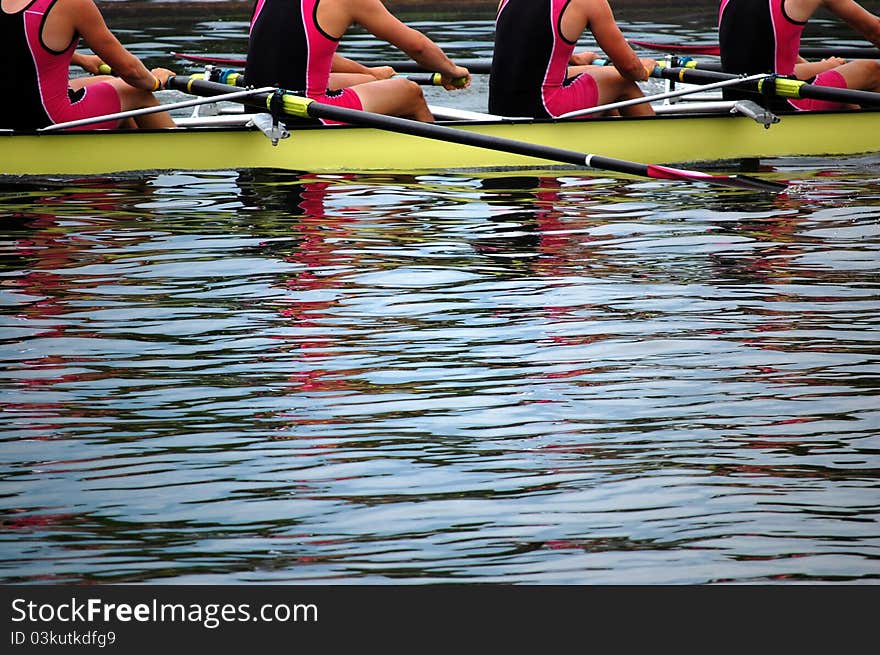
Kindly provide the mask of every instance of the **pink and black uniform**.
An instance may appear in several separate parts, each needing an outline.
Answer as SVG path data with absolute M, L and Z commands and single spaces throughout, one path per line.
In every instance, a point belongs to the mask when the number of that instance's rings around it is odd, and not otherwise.
M 719 38 L 722 68 L 725 72 L 741 74 L 772 73 L 786 76 L 793 75 L 798 58 L 801 36 L 806 24 L 789 18 L 785 10 L 785 0 L 721 0 L 719 12 Z M 793 107 L 800 110 L 837 109 L 844 106 L 840 103 L 820 100 L 800 99 L 773 99 L 770 104 L 774 109 L 789 109 Z M 846 81 L 838 71 L 829 70 L 808 81 L 818 85 L 847 89 Z M 755 97 L 725 88 L 724 95 L 729 98 Z
M 5 56 L 4 63 L 9 88 L 15 89 L 15 101 L 0 102 L 0 128 L 24 130 L 38 129 L 52 124 L 118 112 L 121 108 L 120 100 L 113 86 L 108 83 L 96 83 L 77 91 L 70 89 L 68 83 L 70 62 L 79 39 L 77 34 L 65 50 L 55 51 L 46 46 L 42 38 L 43 25 L 56 0 L 35 0 L 18 11 L 10 13 L 0 10 L 0 40 L 3 44 Z M 118 121 L 109 121 L 72 129 L 116 128 Z
M 585 73 L 567 79 L 567 68 L 576 43 L 566 39 L 561 30 L 561 20 L 570 0 L 504 0 L 499 7 L 496 19 L 495 45 L 490 75 L 488 108 L 491 113 L 509 116 L 529 116 L 539 118 L 553 118 L 574 110 L 596 106 L 598 102 L 598 88 L 594 79 Z
M 362 103 L 353 88 L 329 91 L 328 86 L 332 63 L 339 41 L 322 30 L 317 21 L 317 11 L 320 0 L 257 0 L 251 22 L 245 78 L 250 86 L 276 86 L 288 91 L 301 94 L 324 103 L 355 109 L 362 109 Z

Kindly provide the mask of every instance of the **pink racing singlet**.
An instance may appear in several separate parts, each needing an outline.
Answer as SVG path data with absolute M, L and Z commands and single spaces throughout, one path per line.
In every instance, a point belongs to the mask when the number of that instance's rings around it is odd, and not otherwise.
M 316 19 L 319 0 L 257 0 L 251 21 L 245 78 L 249 84 L 257 86 L 276 86 L 291 92 L 304 95 L 318 101 L 347 108 L 362 109 L 362 104 L 356 92 L 350 88 L 333 91 L 327 90 L 332 63 L 339 41 L 322 30 Z
M 495 45 L 489 83 L 489 112 L 509 116 L 556 117 L 570 111 L 596 106 L 598 102 L 598 88 L 594 79 L 585 73 L 567 80 L 567 67 L 576 44 L 566 39 L 561 31 L 561 21 L 569 0 L 504 0 L 499 7 L 496 19 Z
M 42 27 L 56 0 L 34 0 L 19 11 L 12 13 L 0 12 L 0 36 L 5 50 L 7 75 L 13 75 L 9 87 L 17 90 L 15 102 L 0 103 L 0 127 L 16 129 L 36 129 L 52 124 L 118 112 L 122 106 L 113 86 L 107 83 L 95 83 L 75 92 L 69 88 L 68 81 L 70 62 L 79 39 L 76 35 L 64 51 L 55 51 L 45 45 L 42 38 Z M 73 129 L 116 128 L 118 120 L 78 127 Z
M 722 67 L 725 72 L 744 74 L 765 73 L 775 73 L 781 75 L 793 75 L 798 56 L 802 34 L 806 24 L 789 18 L 785 10 L 785 0 L 721 0 L 719 11 L 719 39 Z M 788 99 L 786 105 L 800 109 L 837 109 L 843 107 L 842 103 L 817 100 L 805 100 Z M 811 82 L 818 85 L 847 88 L 843 77 L 838 71 L 830 70 L 819 75 Z M 725 90 L 725 97 L 740 97 L 736 92 Z M 772 103 L 778 108 L 785 107 L 785 103 Z

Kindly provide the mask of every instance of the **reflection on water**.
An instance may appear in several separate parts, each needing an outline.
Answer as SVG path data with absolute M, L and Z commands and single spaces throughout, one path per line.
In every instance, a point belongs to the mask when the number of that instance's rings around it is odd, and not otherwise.
M 0 580 L 7 582 L 368 582 L 679 583 L 779 581 L 874 582 L 880 577 L 878 379 L 880 166 L 876 158 L 766 162 L 762 175 L 796 182 L 783 196 L 554 170 L 474 175 L 313 175 L 278 172 L 185 172 L 97 179 L 0 180 L 0 407 Z M 106 13 L 126 44 L 154 64 L 195 72 L 167 52 L 241 54 L 247 15 L 180 10 L 151 21 L 122 3 Z M 711 42 L 714 12 L 682 11 L 687 20 L 658 23 L 655 11 L 616 10 L 629 36 L 649 40 Z M 483 17 L 451 23 L 420 15 L 417 24 L 459 57 L 486 57 L 490 51 L 491 23 Z M 361 34 L 345 40 L 347 53 L 382 58 L 394 54 Z M 484 109 L 479 78 L 469 90 L 445 96 L 468 108 Z
M 878 579 L 878 262 L 880 195 L 875 159 L 833 163 L 833 169 L 781 161 L 777 174 L 799 180 L 797 192 L 779 197 L 663 182 L 601 178 L 557 170 L 479 175 L 366 176 L 236 172 L 167 174 L 133 178 L 17 182 L 0 187 L 4 227 L 0 250 L 2 453 L 0 576 L 4 581 L 349 582 L 500 581 L 554 583 L 685 583 L 786 580 L 869 581 Z

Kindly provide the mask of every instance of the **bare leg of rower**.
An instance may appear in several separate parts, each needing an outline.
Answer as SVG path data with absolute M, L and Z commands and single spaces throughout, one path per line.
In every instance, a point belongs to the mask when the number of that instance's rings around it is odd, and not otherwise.
M 809 80 L 815 77 L 815 84 L 821 86 L 826 85 L 820 77 L 830 71 L 838 73 L 842 76 L 848 89 L 875 92 L 880 92 L 880 61 L 872 60 L 855 60 L 848 62 L 838 58 L 829 58 L 818 62 L 801 62 L 795 65 L 795 73 L 800 80 Z M 842 107 L 853 110 L 860 109 L 858 104 L 841 104 Z M 831 108 L 819 106 L 818 108 Z
M 571 66 L 568 70 L 569 76 L 582 72 L 588 73 L 597 83 L 599 95 L 597 104 L 601 105 L 621 101 L 642 98 L 644 95 L 636 83 L 622 77 L 618 71 L 612 66 Z M 652 116 L 655 112 L 648 102 L 619 109 L 620 114 L 627 116 Z
M 81 77 L 70 80 L 70 85 L 74 90 L 100 82 L 110 82 L 116 89 L 121 101 L 121 111 L 158 106 L 159 102 L 151 92 L 136 88 L 129 85 L 120 78 L 112 76 L 94 76 L 90 77 Z M 134 117 L 137 127 L 144 128 L 164 128 L 175 127 L 175 123 L 168 112 L 158 112 Z
M 365 111 L 413 119 L 425 122 L 433 122 L 434 118 L 427 105 L 421 87 L 414 82 L 404 78 L 393 78 L 359 85 L 354 88 L 360 98 Z
M 848 88 L 876 92 L 880 92 L 880 60 L 853 60 L 834 69 L 842 74 L 847 83 Z

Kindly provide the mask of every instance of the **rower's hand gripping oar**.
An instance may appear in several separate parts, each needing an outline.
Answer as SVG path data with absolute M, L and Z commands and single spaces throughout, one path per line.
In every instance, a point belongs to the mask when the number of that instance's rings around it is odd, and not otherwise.
M 788 187 L 784 184 L 743 175 L 715 175 L 694 171 L 634 162 L 478 133 L 460 129 L 325 104 L 288 93 L 281 92 L 268 94 L 257 94 L 241 101 L 249 105 L 260 103 L 271 112 L 306 118 L 326 119 L 426 138 L 472 146 L 587 167 L 656 179 L 701 182 L 730 187 L 773 192 L 779 192 Z M 171 77 L 165 86 L 198 95 L 215 95 L 227 92 L 228 86 L 198 79 Z M 611 124 L 607 129 L 615 129 Z

